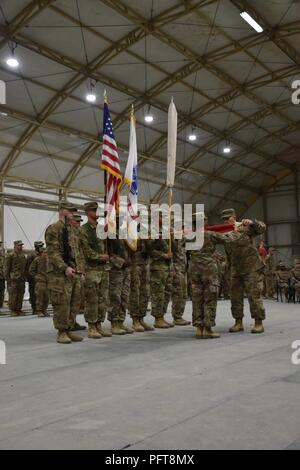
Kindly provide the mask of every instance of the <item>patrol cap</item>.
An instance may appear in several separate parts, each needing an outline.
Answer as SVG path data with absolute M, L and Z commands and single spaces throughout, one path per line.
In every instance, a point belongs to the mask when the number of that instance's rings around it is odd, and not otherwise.
M 76 222 L 82 222 L 83 220 L 80 214 L 75 214 L 73 218 Z
M 14 245 L 17 246 L 22 246 L 25 244 L 21 241 L 23 240 L 16 240 L 15 242 L 14 240 Z
M 67 201 L 61 201 L 59 205 L 59 209 L 65 209 L 67 210 L 76 212 L 77 211 L 77 207 L 74 204 Z
M 44 242 L 42 241 L 35 241 L 34 244 L 35 247 L 40 248 L 44 246 Z
M 228 209 L 226 209 L 222 211 L 220 215 L 222 219 L 227 219 L 232 216 L 235 216 L 236 214 L 235 210 L 232 208 Z
M 91 201 L 93 202 L 89 202 L 84 204 L 84 208 L 85 212 L 92 210 L 93 211 L 97 211 L 98 207 L 98 203 L 95 201 Z

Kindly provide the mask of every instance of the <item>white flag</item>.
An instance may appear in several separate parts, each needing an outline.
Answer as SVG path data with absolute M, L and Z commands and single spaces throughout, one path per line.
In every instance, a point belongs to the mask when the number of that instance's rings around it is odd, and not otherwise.
M 128 185 L 129 189 L 127 200 L 127 243 L 132 250 L 136 251 L 137 247 L 137 236 L 138 214 L 138 190 L 137 167 L 137 152 L 136 129 L 136 119 L 133 112 L 132 112 L 130 120 L 130 134 L 129 151 L 127 165 L 124 178 L 124 182 Z
M 176 161 L 177 137 L 177 111 L 172 97 L 171 102 L 169 106 L 168 115 L 168 148 L 167 153 L 168 151 L 167 158 L 168 158 L 167 163 L 167 186 L 171 188 L 174 186 L 175 175 Z

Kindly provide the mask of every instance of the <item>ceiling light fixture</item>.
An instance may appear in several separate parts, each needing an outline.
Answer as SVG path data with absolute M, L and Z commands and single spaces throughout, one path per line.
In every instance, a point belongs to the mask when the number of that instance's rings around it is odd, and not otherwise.
M 9 67 L 13 68 L 17 68 L 19 66 L 19 62 L 15 56 L 15 49 L 17 48 L 17 44 L 16 43 L 12 49 L 10 57 L 7 58 L 6 63 Z
M 192 127 L 191 133 L 189 134 L 188 139 L 191 142 L 193 142 L 197 140 L 197 136 L 195 132 L 195 129 Z
M 86 96 L 86 100 L 89 102 L 95 102 L 96 100 L 96 95 L 92 93 L 88 93 Z
M 245 11 L 243 12 L 241 12 L 240 15 L 257 33 L 259 33 L 263 32 L 263 28 L 256 22 L 254 18 Z
M 151 106 L 149 105 L 147 112 L 145 115 L 144 119 L 146 123 L 152 123 L 154 120 L 154 118 L 151 112 Z
M 91 103 L 95 102 L 97 98 L 96 93 L 95 95 L 94 90 L 96 83 L 97 82 L 91 81 L 90 80 L 89 89 L 89 90 L 87 94 L 86 95 L 86 100 Z

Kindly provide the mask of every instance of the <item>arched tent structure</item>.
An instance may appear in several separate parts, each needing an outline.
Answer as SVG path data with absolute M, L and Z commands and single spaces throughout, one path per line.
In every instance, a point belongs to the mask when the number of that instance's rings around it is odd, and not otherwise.
M 129 137 L 128 115 L 133 102 L 136 110 L 139 159 L 140 199 L 145 203 L 165 200 L 167 108 L 172 95 L 177 104 L 179 122 L 177 165 L 174 198 L 176 202 L 200 202 L 205 204 L 207 212 L 216 219 L 222 207 L 234 206 L 240 215 L 249 213 L 265 219 L 269 225 L 268 242 L 284 249 L 287 256 L 298 253 L 300 217 L 298 191 L 299 107 L 292 103 L 292 81 L 300 79 L 299 64 L 300 6 L 296 1 L 192 0 L 139 1 L 135 0 L 2 0 L 0 11 L 0 78 L 5 81 L 7 89 L 7 103 L 0 106 L 0 178 L 7 223 L 16 219 L 24 231 L 34 209 L 55 211 L 59 197 L 65 195 L 80 202 L 88 198 L 103 198 L 103 177 L 99 168 L 102 120 L 102 93 L 107 91 L 123 168 L 126 162 Z M 264 28 L 262 33 L 255 32 L 239 15 L 246 10 Z M 10 50 L 16 46 L 15 53 L 21 63 L 18 69 L 10 69 L 5 62 Z M 84 97 L 92 84 L 98 97 L 94 104 L 88 103 Z M 150 105 L 154 118 L 152 125 L 145 123 L 144 116 Z M 35 215 L 36 232 L 27 235 L 28 241 L 42 230 Z M 193 131 L 198 139 L 191 143 L 187 137 Z M 44 226 L 50 217 L 49 213 L 39 219 Z M 230 145 L 231 153 L 223 153 L 224 145 Z

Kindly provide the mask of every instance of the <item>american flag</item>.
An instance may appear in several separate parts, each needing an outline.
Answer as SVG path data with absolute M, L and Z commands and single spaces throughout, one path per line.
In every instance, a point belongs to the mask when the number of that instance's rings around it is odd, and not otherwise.
M 119 209 L 119 193 L 122 180 L 117 145 L 115 140 L 112 122 L 109 111 L 108 105 L 105 101 L 104 106 L 103 129 L 103 142 L 102 153 L 101 168 L 107 172 L 106 187 L 106 203 L 107 219 L 109 224 L 110 219 L 115 219 L 115 214 Z

